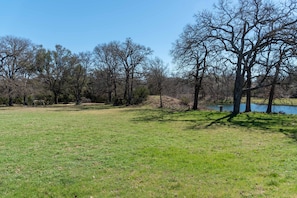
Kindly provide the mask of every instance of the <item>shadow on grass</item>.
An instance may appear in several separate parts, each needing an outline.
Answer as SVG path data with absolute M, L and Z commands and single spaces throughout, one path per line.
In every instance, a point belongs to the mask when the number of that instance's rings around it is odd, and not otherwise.
M 259 129 L 270 132 L 280 132 L 295 140 L 297 140 L 297 127 L 296 129 L 297 123 L 297 117 L 294 115 L 271 114 L 262 113 L 242 113 L 231 120 L 232 125 L 240 126 L 248 128 L 254 128 Z
M 241 127 L 249 129 L 258 129 L 264 131 L 271 132 L 275 132 L 282 133 L 293 139 L 297 141 L 297 116 L 293 115 L 274 114 L 258 113 L 242 113 L 235 116 L 229 113 L 225 113 L 212 111 L 188 111 L 182 112 L 166 110 L 156 109 L 137 109 L 133 110 L 138 114 L 132 121 L 143 122 L 149 122 L 153 121 L 158 122 L 175 122 L 177 121 L 190 123 L 187 125 L 187 129 L 192 129 L 192 130 L 212 127 L 229 126 Z
M 67 105 L 55 105 L 47 106 L 45 107 L 50 109 L 52 108 L 55 111 L 77 111 L 94 110 L 103 110 L 107 109 L 116 108 L 111 105 L 107 105 L 102 103 L 91 103 L 93 104 L 89 104 L 73 105 L 75 104 Z M 42 107 L 36 107 L 39 108 L 44 108 Z
M 239 127 L 243 127 L 249 129 L 257 129 L 269 132 L 280 132 L 297 141 L 297 117 L 294 115 L 271 114 L 261 113 L 242 113 L 235 116 L 231 114 L 223 117 L 222 117 L 211 122 L 207 127 L 209 127 L 213 125 L 214 124 L 219 124 L 228 123 L 231 125 Z
M 138 114 L 138 116 L 132 119 L 132 121 L 145 122 L 153 121 L 162 122 L 174 122 L 178 121 L 182 122 L 197 123 L 197 122 L 205 124 L 214 114 L 211 112 L 204 112 L 202 117 L 200 114 L 202 113 L 199 111 L 178 111 L 167 109 L 130 109 L 126 111 L 132 111 Z

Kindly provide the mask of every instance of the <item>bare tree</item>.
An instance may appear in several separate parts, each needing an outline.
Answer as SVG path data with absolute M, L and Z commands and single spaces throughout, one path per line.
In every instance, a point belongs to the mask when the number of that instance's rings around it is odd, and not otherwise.
M 202 83 L 205 73 L 207 69 L 208 65 L 207 61 L 212 50 L 210 39 L 208 38 L 207 31 L 205 27 L 209 26 L 204 26 L 198 18 L 195 25 L 187 25 L 180 37 L 174 44 L 172 51 L 171 49 L 171 54 L 173 57 L 174 62 L 178 64 L 178 69 L 181 70 L 186 71 L 186 73 L 190 75 L 190 79 L 193 78 L 194 82 L 194 100 L 192 109 L 197 111 L 198 107 L 198 101 L 199 93 L 202 87 Z
M 87 84 L 87 79 L 88 71 L 92 65 L 92 54 L 89 52 L 82 52 L 77 55 L 73 55 L 70 61 L 71 70 L 70 73 L 70 87 L 75 97 L 76 106 L 77 105 L 81 104 L 81 99 L 83 91 L 85 88 Z
M 160 104 L 160 108 L 163 108 L 163 101 L 162 99 L 164 86 L 164 82 L 166 79 L 166 72 L 167 68 L 164 64 L 163 60 L 157 57 L 154 58 L 156 59 L 152 59 L 149 63 L 149 65 L 147 73 L 147 83 L 150 89 L 150 90 L 154 90 L 153 93 L 157 93 L 159 96 Z
M 221 43 L 222 48 L 230 60 L 230 63 L 234 64 L 236 73 L 234 85 L 234 92 L 233 99 L 234 105 L 233 112 L 234 116 L 240 112 L 240 106 L 246 74 L 247 71 L 251 71 L 255 63 L 258 52 L 262 50 L 272 42 L 276 41 L 285 29 L 289 28 L 297 22 L 295 15 L 296 9 L 296 1 L 292 0 L 286 4 L 280 4 L 276 5 L 271 2 L 265 2 L 261 0 L 239 0 L 237 5 L 233 7 L 230 6 L 229 1 L 225 0 L 220 0 L 216 8 L 216 15 L 209 14 L 199 15 L 203 18 L 204 24 L 209 26 L 209 30 L 210 36 Z
M 97 66 L 97 70 L 103 71 L 99 73 L 103 74 L 102 78 L 104 79 L 104 83 L 105 85 L 104 87 L 105 91 L 108 95 L 108 102 L 111 103 L 113 98 L 113 96 L 116 101 L 118 96 L 117 93 L 117 89 L 119 70 L 120 65 L 120 61 L 118 53 L 119 45 L 121 45 L 117 42 L 111 42 L 107 44 L 97 45 L 95 48 L 93 52 L 94 53 L 95 65 Z
M 34 50 L 34 45 L 29 40 L 21 38 L 10 36 L 0 37 L 0 76 L 5 84 L 5 90 L 8 96 L 9 100 L 9 106 L 13 106 L 13 99 L 20 91 L 22 77 L 29 72 Z
M 58 105 L 58 100 L 60 95 L 64 93 L 66 90 L 67 83 L 69 83 L 69 81 L 71 65 L 74 64 L 73 60 L 74 60 L 72 56 L 71 51 L 65 48 L 60 45 L 56 45 L 56 49 L 54 51 L 44 50 L 40 50 L 39 53 L 38 57 L 39 67 L 38 69 L 39 73 L 39 78 L 43 81 L 46 88 L 52 92 L 54 96 L 54 103 Z
M 134 43 L 131 38 L 128 38 L 127 40 L 120 45 L 117 52 L 121 61 L 125 74 L 125 83 L 124 94 L 124 98 L 126 101 L 127 105 L 131 105 L 133 97 L 134 83 L 135 77 L 138 67 L 142 64 L 144 64 L 147 59 L 148 56 L 152 54 L 152 50 L 151 49 L 139 44 Z

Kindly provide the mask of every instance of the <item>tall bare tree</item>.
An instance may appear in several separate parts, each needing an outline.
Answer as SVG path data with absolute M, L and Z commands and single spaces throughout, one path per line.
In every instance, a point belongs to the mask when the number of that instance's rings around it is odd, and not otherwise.
M 209 59 L 210 54 L 213 50 L 211 44 L 211 40 L 208 36 L 206 26 L 205 27 L 198 17 L 195 25 L 187 25 L 180 37 L 174 44 L 172 51 L 171 49 L 171 54 L 173 57 L 174 62 L 178 64 L 178 69 L 181 71 L 186 71 L 186 72 L 194 82 L 194 100 L 192 109 L 197 111 L 198 107 L 198 102 L 199 94 L 201 89 L 204 76 L 207 70 L 208 64 L 207 60 Z
M 133 96 L 134 84 L 135 77 L 138 67 L 146 62 L 148 56 L 152 54 L 153 51 L 151 49 L 139 44 L 134 43 L 131 38 L 127 38 L 126 41 L 121 44 L 118 49 L 118 54 L 125 72 L 125 81 L 124 98 L 128 106 L 132 103 Z
M 165 86 L 164 83 L 166 79 L 166 74 L 167 68 L 164 63 L 163 60 L 157 57 L 156 57 L 150 61 L 147 70 L 147 75 L 146 75 L 148 87 L 149 87 L 151 91 L 152 89 L 154 94 L 155 93 L 159 95 L 160 107 L 161 108 L 163 108 L 163 101 L 162 99 L 164 87 Z
M 39 70 L 39 78 L 43 81 L 46 88 L 52 92 L 54 97 L 54 103 L 57 104 L 59 99 L 59 96 L 65 92 L 66 90 L 66 86 L 69 81 L 71 65 L 75 63 L 70 50 L 69 50 L 65 48 L 60 45 L 56 45 L 56 49 L 52 51 L 48 50 L 40 50 L 39 53 L 38 57 L 39 67 L 38 72 Z
M 87 83 L 88 71 L 92 66 L 92 54 L 89 52 L 82 52 L 77 55 L 73 55 L 71 59 L 70 60 L 70 68 L 71 66 L 70 75 L 70 88 L 75 97 L 75 99 L 76 105 L 80 105 L 83 92 L 83 91 L 86 87 Z
M 20 91 L 21 83 L 23 75 L 29 72 L 33 55 L 34 45 L 29 40 L 12 36 L 6 36 L 0 38 L 0 76 L 3 83 L 5 83 L 4 87 L 9 99 L 9 106 L 13 106 L 13 99 Z
M 105 91 L 108 95 L 108 102 L 111 103 L 113 98 L 113 96 L 116 101 L 118 96 L 117 93 L 118 76 L 119 76 L 120 61 L 118 51 L 120 43 L 116 42 L 111 42 L 107 44 L 105 44 L 97 45 L 94 50 L 94 54 L 95 64 L 97 66 L 97 70 L 100 70 L 104 81 L 105 86 L 104 87 Z
M 237 5 L 232 6 L 228 0 L 220 0 L 216 8 L 217 13 L 200 15 L 198 16 L 203 18 L 204 24 L 209 26 L 209 30 L 210 36 L 220 42 L 223 50 L 226 55 L 234 65 L 236 73 L 234 85 L 234 90 L 233 99 L 234 105 L 233 112 L 234 116 L 240 112 L 240 105 L 243 93 L 244 84 L 247 71 L 251 71 L 255 63 L 258 53 L 273 42 L 281 38 L 280 36 L 283 32 L 285 30 L 289 28 L 297 22 L 295 15 L 296 11 L 296 0 L 287 1 L 283 4 L 275 4 L 272 2 L 266 2 L 263 0 L 239 0 Z

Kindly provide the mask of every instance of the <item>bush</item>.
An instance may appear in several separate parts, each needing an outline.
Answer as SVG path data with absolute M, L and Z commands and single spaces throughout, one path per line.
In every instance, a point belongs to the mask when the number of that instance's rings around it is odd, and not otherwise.
M 120 106 L 124 104 L 123 99 L 119 98 L 115 98 L 113 101 L 113 106 Z
M 186 97 L 183 97 L 179 100 L 181 100 L 180 104 L 185 106 L 189 106 L 190 102 L 190 99 Z
M 144 87 L 137 87 L 139 88 L 135 89 L 134 93 L 134 97 L 132 103 L 133 104 L 139 104 L 145 101 L 147 98 L 149 94 L 149 92 L 148 88 Z

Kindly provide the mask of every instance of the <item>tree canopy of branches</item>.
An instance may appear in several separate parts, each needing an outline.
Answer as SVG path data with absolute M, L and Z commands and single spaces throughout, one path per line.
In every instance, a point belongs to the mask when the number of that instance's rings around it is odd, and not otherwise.
M 71 66 L 70 71 L 70 88 L 75 97 L 75 100 L 77 105 L 81 103 L 81 100 L 83 92 L 87 84 L 88 71 L 92 66 L 92 56 L 91 52 L 82 52 L 77 55 L 74 55 L 72 58 L 70 66 Z
M 199 94 L 201 89 L 204 76 L 207 70 L 208 65 L 210 64 L 208 61 L 213 53 L 214 49 L 211 39 L 208 38 L 207 29 L 208 25 L 206 27 L 198 17 L 195 25 L 187 25 L 184 30 L 179 39 L 175 42 L 172 51 L 171 49 L 171 54 L 173 57 L 174 62 L 178 64 L 179 71 L 184 71 L 186 76 L 190 76 L 187 78 L 193 79 L 194 89 L 194 100 L 192 109 L 197 111 L 198 107 L 198 100 Z
M 139 66 L 140 66 L 145 63 L 145 62 L 150 54 L 151 55 L 153 51 L 151 49 L 139 44 L 134 43 L 131 38 L 128 38 L 127 40 L 120 45 L 117 52 L 120 60 L 123 66 L 125 74 L 125 79 L 124 98 L 127 104 L 129 105 L 132 103 L 133 97 L 134 81 L 136 76 L 139 71 Z
M 105 80 L 101 82 L 105 84 L 103 93 L 104 92 L 108 94 L 108 103 L 112 103 L 113 94 L 115 101 L 118 97 L 117 90 L 117 81 L 119 77 L 119 73 L 120 65 L 121 64 L 119 56 L 118 51 L 120 44 L 121 43 L 115 42 L 109 42 L 111 43 L 98 45 L 94 48 L 94 52 L 95 64 L 102 75 L 101 78 Z
M 56 45 L 56 49 L 52 51 L 48 50 L 40 50 L 38 56 L 39 74 L 39 78 L 43 80 L 45 87 L 52 92 L 54 96 L 54 100 L 55 104 L 58 104 L 58 100 L 60 95 L 68 88 L 67 85 L 70 82 L 69 75 L 72 67 L 77 64 L 77 58 L 73 57 L 70 50 L 65 48 L 60 45 Z
M 9 105 L 12 106 L 13 104 L 13 97 L 19 95 L 22 91 L 21 87 L 22 87 L 23 80 L 27 75 L 31 73 L 32 65 L 34 61 L 34 54 L 35 46 L 29 40 L 15 37 L 11 36 L 7 36 L 0 39 L 0 74 L 3 92 L 7 93 L 9 100 Z
M 164 83 L 166 79 L 166 72 L 167 68 L 161 58 L 155 57 L 155 59 L 152 59 L 149 63 L 149 65 L 146 72 L 146 79 L 148 87 L 151 92 L 151 93 L 159 95 L 160 103 L 160 108 L 163 108 L 163 102 L 162 97 L 164 89 Z
M 216 40 L 218 45 L 225 57 L 225 59 L 229 61 L 231 67 L 233 67 L 235 72 L 235 77 L 233 99 L 234 107 L 233 112 L 234 116 L 240 112 L 240 105 L 243 94 L 247 92 L 247 106 L 246 111 L 250 111 L 250 91 L 256 88 L 252 87 L 252 79 L 255 74 L 254 69 L 262 66 L 258 64 L 260 53 L 265 54 L 271 45 L 277 46 L 284 42 L 288 45 L 295 45 L 296 42 L 295 35 L 290 33 L 296 32 L 296 24 L 297 20 L 296 15 L 296 8 L 297 4 L 295 0 L 275 3 L 271 1 L 257 0 L 239 0 L 237 4 L 233 4 L 226 0 L 220 0 L 216 7 L 216 12 L 212 13 L 207 12 L 199 13 L 196 17 L 203 21 L 204 27 L 208 27 L 208 38 L 212 40 Z M 258 85 L 257 88 L 259 88 L 263 85 Z

